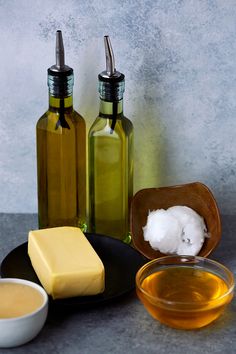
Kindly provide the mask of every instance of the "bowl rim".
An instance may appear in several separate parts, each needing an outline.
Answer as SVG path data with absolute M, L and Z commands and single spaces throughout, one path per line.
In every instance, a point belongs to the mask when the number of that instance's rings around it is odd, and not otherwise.
M 148 262 L 140 268 L 136 274 L 135 283 L 136 281 L 136 286 L 141 293 L 145 294 L 148 298 L 153 300 L 154 302 L 158 302 L 162 304 L 171 306 L 176 305 L 192 305 L 198 303 L 187 301 L 169 301 L 152 295 L 143 289 L 140 280 L 141 274 L 154 263 L 158 263 L 162 261 L 175 258 L 179 259 L 183 258 L 191 260 L 196 260 L 201 261 L 212 264 L 216 266 L 222 270 L 228 275 L 230 279 L 230 283 L 227 291 L 223 294 L 214 299 L 207 301 L 201 301 L 201 305 L 212 304 L 221 300 L 233 292 L 235 285 L 235 280 L 234 275 L 231 270 L 229 270 L 226 266 L 215 260 L 210 259 L 205 257 L 198 256 L 180 255 L 167 255 L 169 256 L 160 257 L 152 260 Z M 179 311 L 184 311 L 183 310 L 182 307 Z M 166 267 L 171 266 L 167 264 Z M 184 266 L 184 264 L 180 265 L 178 266 Z M 205 269 L 202 267 L 197 267 L 200 268 Z M 175 309 L 176 312 L 179 309 Z M 199 311 L 199 309 L 196 310 Z
M 8 322 L 15 321 L 20 321 L 20 320 L 32 317 L 36 314 L 40 312 L 44 309 L 48 307 L 48 295 L 43 287 L 31 281 L 25 279 L 17 278 L 0 278 L 0 284 L 3 283 L 10 283 L 21 284 L 26 285 L 37 290 L 42 296 L 43 297 L 43 301 L 42 305 L 38 307 L 33 311 L 24 315 L 19 316 L 15 317 L 0 318 L 0 323 L 2 323 L 6 321 Z

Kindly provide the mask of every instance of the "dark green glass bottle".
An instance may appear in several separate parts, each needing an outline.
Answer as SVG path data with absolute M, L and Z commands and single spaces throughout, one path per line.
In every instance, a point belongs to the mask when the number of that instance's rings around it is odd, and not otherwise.
M 125 86 L 124 82 L 125 78 L 124 75 L 116 70 L 114 64 L 114 58 L 109 37 L 105 36 L 106 62 L 107 66 L 106 70 L 98 75 L 99 82 L 100 104 L 99 114 L 91 127 L 89 133 L 88 147 L 89 153 L 89 201 L 90 231 L 93 232 L 108 235 L 121 240 L 126 240 L 129 234 L 129 213 L 130 203 L 133 192 L 133 126 L 130 120 L 123 115 L 123 95 Z
M 39 120 L 36 127 L 37 139 L 37 164 L 38 186 L 38 212 L 39 228 L 43 228 L 68 225 L 73 226 L 78 226 L 84 229 L 86 224 L 86 136 L 85 121 L 73 108 L 73 86 L 74 80 L 73 73 L 73 69 L 64 64 L 64 50 L 61 31 L 57 31 L 56 50 L 56 64 L 48 69 L 49 105 L 49 109 Z

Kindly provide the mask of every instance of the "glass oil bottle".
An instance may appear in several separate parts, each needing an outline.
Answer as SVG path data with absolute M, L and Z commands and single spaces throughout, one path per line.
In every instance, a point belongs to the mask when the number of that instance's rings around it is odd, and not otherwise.
M 130 120 L 123 115 L 123 95 L 125 87 L 125 75 L 115 70 L 115 65 L 114 56 L 109 36 L 104 36 L 106 60 L 106 70 L 102 72 L 98 75 L 99 82 L 100 104 L 99 114 L 89 131 L 88 152 L 89 150 L 89 201 L 90 231 L 93 232 L 103 234 L 128 242 L 130 238 L 129 233 L 129 212 L 130 202 L 133 192 L 133 126 Z
M 37 167 L 38 189 L 38 214 L 39 228 L 43 228 L 61 226 L 77 226 L 83 229 L 86 227 L 86 136 L 85 120 L 73 109 L 73 86 L 74 80 L 73 73 L 73 69 L 66 65 L 64 59 L 64 48 L 61 30 L 56 32 L 56 64 L 48 68 L 49 107 L 48 111 L 41 117 L 37 123 L 36 131 L 37 139 Z

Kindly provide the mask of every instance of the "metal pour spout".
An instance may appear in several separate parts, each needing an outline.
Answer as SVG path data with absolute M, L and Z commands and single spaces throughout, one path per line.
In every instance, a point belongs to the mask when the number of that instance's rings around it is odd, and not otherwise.
M 62 31 L 57 29 L 56 34 L 56 44 L 55 51 L 56 63 L 48 69 L 48 85 L 51 96 L 56 97 L 66 97 L 72 95 L 74 79 L 73 73 L 73 69 L 65 64 L 65 58 Z
M 110 39 L 108 35 L 107 35 L 105 36 L 104 37 L 105 52 L 106 60 L 106 71 L 108 76 L 110 77 L 114 75 L 116 71 L 115 66 L 115 61 L 114 54 L 112 48 Z
M 106 63 L 106 70 L 102 71 L 98 76 L 99 84 L 99 91 L 101 99 L 109 102 L 113 102 L 118 101 L 122 99 L 125 86 L 125 75 L 115 69 L 115 61 L 114 54 L 112 48 L 110 39 L 107 34 L 104 38 L 105 51 Z
M 65 59 L 64 50 L 63 39 L 61 30 L 57 30 L 56 35 L 56 48 L 55 52 L 56 56 L 56 67 L 57 67 L 59 71 L 65 67 Z

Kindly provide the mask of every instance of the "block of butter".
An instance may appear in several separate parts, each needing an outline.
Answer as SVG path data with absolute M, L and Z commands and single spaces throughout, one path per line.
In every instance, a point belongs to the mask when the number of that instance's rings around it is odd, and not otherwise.
M 51 295 L 54 299 L 79 296 L 95 295 L 104 291 L 105 283 L 105 272 L 103 264 L 101 260 L 85 236 L 79 228 L 73 227 L 57 227 L 53 228 L 30 231 L 28 239 L 28 253 L 33 267 L 41 283 L 49 295 Z

